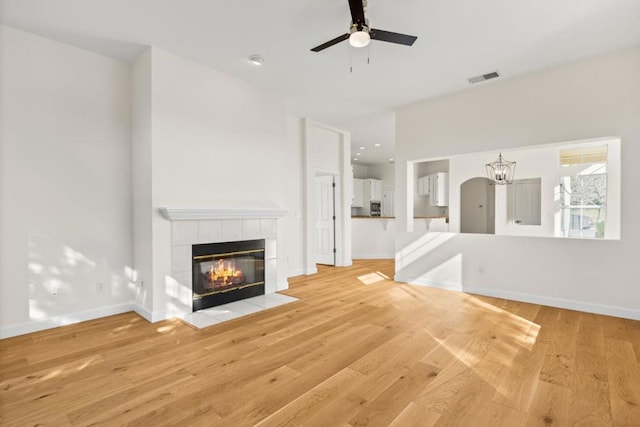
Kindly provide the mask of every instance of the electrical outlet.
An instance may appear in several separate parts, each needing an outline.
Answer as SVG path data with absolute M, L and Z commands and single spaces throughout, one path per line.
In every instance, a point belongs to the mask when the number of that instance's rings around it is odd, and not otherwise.
M 97 283 L 96 286 L 96 291 L 100 293 L 103 292 L 103 287 L 104 289 L 103 283 Z

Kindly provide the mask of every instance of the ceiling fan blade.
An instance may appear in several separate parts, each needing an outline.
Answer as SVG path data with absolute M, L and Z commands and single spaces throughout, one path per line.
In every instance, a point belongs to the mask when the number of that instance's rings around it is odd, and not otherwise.
M 418 36 L 414 36 L 392 32 L 376 29 L 370 29 L 370 35 L 371 39 L 382 41 L 410 46 L 412 46 Z
M 350 35 L 349 33 L 345 33 L 345 34 L 339 36 L 329 41 L 322 44 L 311 49 L 311 51 L 318 52 L 323 50 L 336 44 L 348 39 Z
M 349 0 L 349 5 L 351 13 L 352 19 L 352 24 L 361 24 L 359 25 L 365 24 L 365 17 L 363 4 L 363 0 Z

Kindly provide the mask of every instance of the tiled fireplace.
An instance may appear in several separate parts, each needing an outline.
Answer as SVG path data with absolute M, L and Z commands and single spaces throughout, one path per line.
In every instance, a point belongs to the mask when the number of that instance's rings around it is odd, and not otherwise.
M 160 212 L 171 221 L 171 276 L 167 286 L 167 296 L 172 302 L 167 314 L 178 315 L 197 310 L 197 304 L 193 305 L 194 275 L 194 255 L 193 248 L 205 244 L 216 244 L 230 242 L 263 241 L 264 251 L 264 260 L 260 262 L 263 267 L 264 294 L 269 294 L 287 288 L 285 260 L 279 260 L 277 250 L 279 243 L 278 235 L 283 233 L 283 226 L 279 223 L 287 212 L 279 210 L 180 209 L 161 208 Z M 218 283 L 218 290 L 223 287 Z M 229 252 L 240 252 L 233 249 Z

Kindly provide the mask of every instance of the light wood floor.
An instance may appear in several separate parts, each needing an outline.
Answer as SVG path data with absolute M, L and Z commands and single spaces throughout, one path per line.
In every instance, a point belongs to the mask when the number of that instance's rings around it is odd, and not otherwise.
M 396 283 L 376 273 L 392 276 L 393 261 L 360 261 L 350 268 L 321 267 L 318 275 L 292 279 L 288 293 L 301 301 L 198 331 L 176 320 L 150 324 L 135 314 L 129 313 L 0 341 L 0 426 L 54 425 L 124 425 L 239 426 L 243 425 L 408 426 L 640 425 L 640 322 Z

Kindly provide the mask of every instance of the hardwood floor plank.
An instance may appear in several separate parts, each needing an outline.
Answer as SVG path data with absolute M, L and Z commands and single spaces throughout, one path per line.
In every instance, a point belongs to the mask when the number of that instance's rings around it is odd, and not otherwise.
M 569 416 L 568 420 L 571 425 L 589 425 L 608 426 L 612 425 L 607 366 L 603 329 L 600 321 L 601 317 L 581 312 L 578 327 L 575 363 L 575 373 L 571 387 L 571 396 L 569 406 Z
M 353 381 L 363 375 L 349 368 L 345 368 L 332 375 L 326 380 L 283 407 L 257 424 L 259 426 L 270 426 L 303 425 L 307 419 L 314 419 L 320 425 L 329 425 L 331 424 L 324 424 L 323 418 L 331 414 L 324 415 L 324 409 L 331 401 L 333 397 L 341 394 L 340 392 Z
M 609 390 L 611 403 L 612 417 L 615 425 L 640 425 L 640 367 L 635 361 L 635 356 L 632 345 L 629 341 L 612 338 L 605 338 L 605 348 L 607 360 Z M 617 335 L 619 338 L 625 336 Z
M 562 426 L 569 425 L 568 420 L 569 415 L 568 410 L 570 395 L 570 391 L 568 388 L 548 382 L 549 381 L 540 380 L 537 385 L 537 389 L 529 410 L 527 426 L 539 426 L 558 425 Z
M 382 393 L 369 403 L 365 404 L 362 409 L 349 423 L 353 426 L 387 426 L 398 416 L 411 401 L 411 397 L 422 391 L 435 377 L 436 368 L 420 362 L 417 362 L 410 367 L 405 374 L 400 376 Z
M 435 425 L 441 415 L 440 413 L 428 409 L 413 402 L 410 402 L 400 414 L 391 422 L 390 427 L 431 427 Z
M 571 386 L 571 379 L 575 371 L 576 342 L 577 336 L 577 330 L 579 322 L 579 313 L 566 310 L 561 312 L 558 320 L 550 336 L 550 342 L 549 351 L 545 357 L 540 375 L 540 379 L 547 382 L 567 388 Z
M 306 425 L 337 426 L 374 425 L 413 426 L 466 426 L 579 425 L 640 425 L 640 322 L 394 282 L 377 274 L 393 277 L 394 260 L 361 260 L 346 268 L 319 266 L 317 275 L 292 278 L 287 293 L 300 301 L 198 330 L 176 319 L 151 324 L 134 313 L 126 313 L 0 341 L 0 426 L 48 425 L 177 425 L 200 426 Z M 367 285 L 360 278 L 375 275 L 382 279 Z

